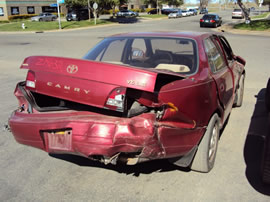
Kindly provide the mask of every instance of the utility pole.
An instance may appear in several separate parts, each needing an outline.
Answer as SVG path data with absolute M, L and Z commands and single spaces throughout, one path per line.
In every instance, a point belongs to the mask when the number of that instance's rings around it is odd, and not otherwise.
M 158 0 L 156 2 L 157 7 L 156 5 L 157 9 L 156 7 L 157 10 L 157 14 L 159 14 L 159 11 Z
M 89 17 L 89 21 L 91 21 L 91 15 L 90 4 L 90 0 L 88 0 L 88 11 Z
M 58 15 L 59 29 L 61 30 L 62 29 L 61 26 L 61 18 L 59 4 L 59 0 L 57 0 L 57 7 Z
M 249 24 L 251 19 L 250 19 L 249 15 L 249 11 L 248 10 L 242 2 L 242 0 L 237 0 L 237 3 L 243 12 L 245 17 L 246 24 Z

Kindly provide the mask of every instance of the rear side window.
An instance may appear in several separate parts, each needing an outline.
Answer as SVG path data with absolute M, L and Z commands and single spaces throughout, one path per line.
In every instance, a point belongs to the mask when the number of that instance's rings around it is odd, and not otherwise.
M 208 58 L 208 61 L 212 72 L 214 73 L 226 67 L 226 64 L 222 55 L 213 41 L 209 38 L 204 41 L 204 43 L 205 47 Z
M 118 50 L 123 50 L 126 43 L 126 40 L 113 40 L 115 41 L 110 41 L 112 42 L 107 44 L 109 45 L 101 51 L 97 57 L 96 60 L 99 61 L 109 62 L 120 63 L 122 59 L 122 51 L 115 51 Z

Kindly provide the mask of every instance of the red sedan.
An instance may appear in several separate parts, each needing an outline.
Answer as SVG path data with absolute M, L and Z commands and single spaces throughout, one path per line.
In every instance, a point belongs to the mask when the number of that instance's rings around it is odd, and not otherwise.
M 131 33 L 112 36 L 103 40 L 85 55 L 84 59 L 76 59 L 56 57 L 34 56 L 25 59 L 20 68 L 28 69 L 26 80 L 17 84 L 15 95 L 19 102 L 19 108 L 13 112 L 9 120 L 9 126 L 17 142 L 44 150 L 50 153 L 67 153 L 79 155 L 102 162 L 115 164 L 120 161 L 130 165 L 145 161 L 157 159 L 168 159 L 176 165 L 187 167 L 200 172 L 209 172 L 213 167 L 215 160 L 220 131 L 234 106 L 241 106 L 243 99 L 245 72 L 244 68 L 245 60 L 234 54 L 227 40 L 221 35 L 206 33 L 181 33 L 156 32 L 152 33 Z

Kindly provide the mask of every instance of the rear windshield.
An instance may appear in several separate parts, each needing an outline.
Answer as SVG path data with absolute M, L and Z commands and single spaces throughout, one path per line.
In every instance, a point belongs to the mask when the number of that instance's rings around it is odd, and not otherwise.
M 198 60 L 197 47 L 196 43 L 193 39 L 181 38 L 174 38 L 142 37 L 137 37 L 117 38 L 113 37 L 105 39 L 101 42 L 93 49 L 87 53 L 84 57 L 85 59 L 129 66 L 144 68 L 150 68 L 162 70 L 167 70 L 187 74 L 191 74 L 197 72 Z
M 241 12 L 241 9 L 234 9 L 233 13 L 234 12 Z
M 214 15 L 205 15 L 204 14 L 203 19 L 215 19 L 217 17 Z

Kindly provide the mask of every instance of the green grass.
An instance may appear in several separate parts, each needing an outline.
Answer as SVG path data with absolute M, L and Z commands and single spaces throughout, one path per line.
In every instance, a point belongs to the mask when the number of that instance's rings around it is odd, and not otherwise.
M 267 12 L 260 15 L 254 16 L 251 17 L 251 19 L 265 18 L 269 15 L 270 15 L 270 12 Z
M 58 21 L 46 22 L 36 22 L 26 21 L 22 21 L 20 22 L 16 22 L 4 23 L 0 24 L 0 31 L 42 31 L 55 30 L 59 29 L 59 25 Z M 94 20 L 90 20 L 92 21 L 90 22 L 87 20 L 83 21 L 75 21 L 67 22 L 65 21 L 61 22 L 61 26 L 63 30 L 67 29 L 78 28 L 82 27 L 95 26 L 94 24 Z M 97 25 L 108 24 L 112 23 L 111 22 L 97 19 Z M 24 23 L 26 27 L 26 29 L 22 29 L 22 23 Z
M 263 20 L 257 20 L 251 21 L 251 23 L 249 24 L 241 23 L 234 26 L 235 29 L 247 30 L 256 31 L 266 31 L 264 30 L 270 31 L 270 20 L 266 19 L 261 19 Z

